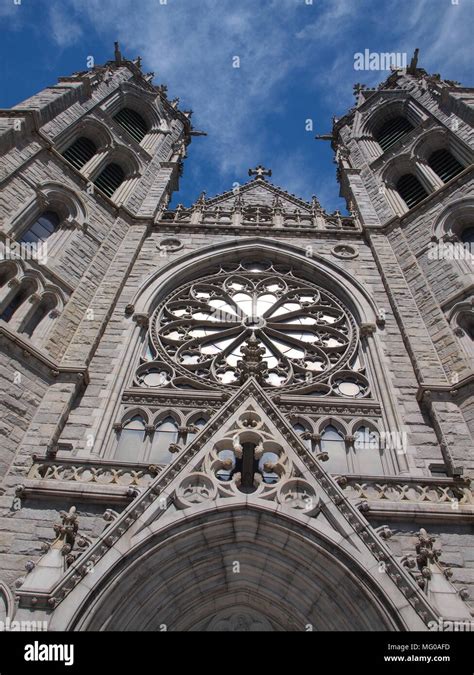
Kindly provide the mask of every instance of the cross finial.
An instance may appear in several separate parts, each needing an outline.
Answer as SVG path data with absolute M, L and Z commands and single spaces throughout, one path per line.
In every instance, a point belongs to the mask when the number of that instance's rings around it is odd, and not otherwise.
M 249 169 L 248 174 L 250 176 L 255 176 L 255 178 L 261 178 L 265 179 L 265 176 L 271 177 L 272 175 L 272 171 L 265 168 L 261 165 L 259 165 L 254 169 Z
M 359 83 L 356 83 L 353 87 L 354 94 L 357 96 L 359 95 L 361 91 L 365 90 L 367 87 L 367 85 Z

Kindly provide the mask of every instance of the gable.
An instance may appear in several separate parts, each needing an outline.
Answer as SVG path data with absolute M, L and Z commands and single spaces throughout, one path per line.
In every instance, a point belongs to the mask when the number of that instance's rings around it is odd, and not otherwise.
M 247 183 L 238 189 L 224 193 L 206 201 L 207 207 L 218 207 L 228 210 L 232 210 L 236 205 L 236 203 L 240 203 L 243 208 L 247 206 L 265 206 L 271 208 L 278 206 L 283 210 L 292 212 L 296 209 L 307 212 L 311 212 L 311 204 L 294 196 L 262 179 L 257 178 Z

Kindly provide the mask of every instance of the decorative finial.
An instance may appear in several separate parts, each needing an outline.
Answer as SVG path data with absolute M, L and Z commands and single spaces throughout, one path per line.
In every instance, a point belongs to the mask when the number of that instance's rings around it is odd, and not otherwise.
M 120 50 L 119 42 L 117 41 L 115 42 L 114 43 L 114 52 L 115 64 L 120 65 L 122 61 L 122 56 Z
M 312 210 L 315 211 L 321 211 L 322 209 L 321 205 L 319 201 L 316 196 L 317 195 L 312 195 L 311 204 Z
M 366 89 L 367 89 L 367 85 L 359 83 L 356 83 L 353 87 L 354 94 L 357 96 L 361 93 L 360 92 Z
M 239 383 L 242 384 L 253 376 L 261 384 L 263 383 L 267 372 L 267 364 L 263 359 L 266 349 L 262 347 L 253 330 L 245 344 L 240 349 L 244 359 L 238 361 L 236 372 L 239 378 Z
M 261 165 L 259 165 L 254 169 L 249 169 L 248 174 L 250 176 L 255 176 L 255 179 L 261 178 L 265 180 L 265 176 L 271 177 L 272 175 L 272 170 L 268 170 Z
M 419 48 L 416 48 L 413 56 L 410 63 L 409 70 L 410 73 L 414 74 L 416 70 L 418 62 L 419 50 Z

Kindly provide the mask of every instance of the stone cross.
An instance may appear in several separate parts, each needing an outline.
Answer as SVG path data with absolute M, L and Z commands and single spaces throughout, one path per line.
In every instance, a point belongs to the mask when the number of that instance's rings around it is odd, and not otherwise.
M 271 177 L 272 175 L 272 171 L 265 168 L 261 165 L 259 165 L 254 169 L 249 169 L 248 174 L 250 176 L 254 176 L 257 178 L 263 178 L 266 176 Z

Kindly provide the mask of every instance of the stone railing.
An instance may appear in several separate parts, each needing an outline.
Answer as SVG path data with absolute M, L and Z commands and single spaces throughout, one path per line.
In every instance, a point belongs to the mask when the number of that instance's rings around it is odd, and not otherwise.
M 366 500 L 370 502 L 377 501 L 444 504 L 451 504 L 455 502 L 461 505 L 474 505 L 474 496 L 468 481 L 447 479 L 418 478 L 384 477 L 339 476 L 338 481 L 348 497 Z
M 167 210 L 161 216 L 160 220 L 163 225 L 169 224 L 180 225 L 213 225 L 245 227 L 274 227 L 286 229 L 296 229 L 301 228 L 351 231 L 358 230 L 358 226 L 354 217 L 341 215 L 337 212 L 333 214 L 321 213 L 316 214 L 300 211 L 282 213 L 271 208 L 255 207 L 255 213 L 246 213 L 245 209 L 241 212 L 216 208 L 201 209 L 193 208 L 177 208 L 173 210 Z
M 123 487 L 135 486 L 140 487 L 147 487 L 157 474 L 163 470 L 163 466 L 155 465 L 146 467 L 122 463 L 108 462 L 93 462 L 85 460 L 46 460 L 35 462 L 31 468 L 27 477 L 28 480 L 46 480 L 66 482 L 72 482 L 84 484 L 113 485 Z

